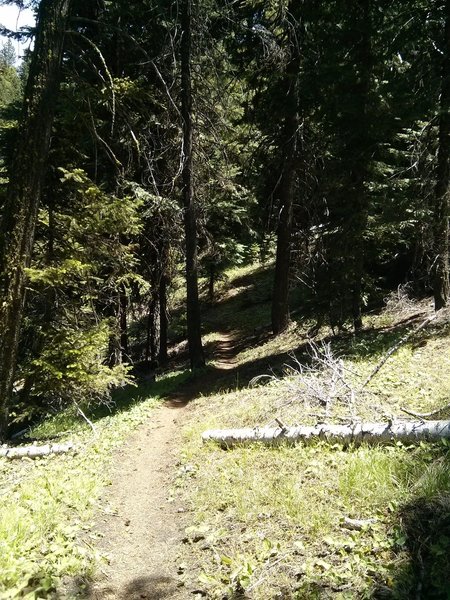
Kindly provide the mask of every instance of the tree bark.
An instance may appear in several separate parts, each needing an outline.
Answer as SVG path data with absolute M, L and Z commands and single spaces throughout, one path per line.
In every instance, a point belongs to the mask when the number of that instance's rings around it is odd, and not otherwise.
M 105 314 L 109 317 L 111 324 L 108 346 L 108 366 L 112 368 L 122 363 L 121 338 L 121 329 L 120 318 L 121 314 L 120 297 L 120 293 L 117 289 L 111 288 L 109 290 L 110 296 L 107 300 L 107 303 L 105 309 Z
M 181 11 L 181 26 L 182 30 L 181 49 L 181 113 L 183 124 L 183 140 L 184 158 L 182 174 L 183 190 L 184 219 L 186 254 L 187 321 L 187 332 L 190 362 L 192 370 L 203 367 L 205 363 L 201 337 L 201 322 L 198 287 L 197 229 L 196 212 L 193 184 L 193 133 L 192 100 L 191 61 L 192 40 L 191 25 L 192 4 L 191 0 L 183 0 Z
M 149 305 L 147 323 L 147 336 L 145 360 L 147 364 L 153 363 L 156 361 L 157 351 L 157 310 L 158 300 L 157 293 L 152 283 L 152 290 Z
M 0 440 L 6 436 L 8 412 L 11 401 L 25 294 L 25 268 L 30 265 L 36 221 L 48 153 L 58 87 L 65 28 L 71 0 L 41 0 L 38 16 L 37 32 L 24 99 L 24 107 L 19 129 L 18 141 L 13 158 L 8 189 L 0 231 Z
M 129 358 L 128 335 L 128 321 L 127 317 L 128 307 L 128 297 L 124 286 L 121 284 L 119 294 L 119 318 L 120 340 L 121 362 L 125 361 Z
M 160 277 L 159 292 L 159 308 L 160 330 L 160 339 L 158 360 L 161 365 L 168 361 L 168 321 L 167 298 L 167 276 L 163 272 Z
M 272 304 L 272 329 L 275 336 L 285 330 L 290 321 L 289 310 L 289 289 L 291 258 L 291 243 L 293 223 L 293 211 L 296 177 L 297 140 L 299 123 L 299 116 L 297 111 L 288 117 L 286 128 L 288 134 L 286 144 L 286 153 L 284 163 L 284 168 L 280 185 L 280 195 L 281 205 L 277 233 L 277 245 L 275 271 Z
M 439 128 L 439 142 L 437 162 L 437 174 L 435 192 L 435 201 L 433 221 L 434 247 L 433 283 L 435 311 L 447 306 L 449 299 L 449 219 L 450 179 L 450 0 L 445 2 L 445 27 L 442 65 Z
M 297 160 L 300 118 L 299 113 L 299 92 L 300 58 L 301 50 L 298 45 L 303 33 L 299 31 L 291 39 L 292 55 L 285 75 L 288 87 L 284 110 L 286 115 L 284 124 L 283 149 L 283 165 L 279 187 L 279 195 L 280 203 L 277 233 L 277 240 L 276 259 L 271 313 L 272 331 L 276 335 L 284 331 L 290 322 L 289 307 L 289 291 L 291 264 L 291 244 L 293 224 L 293 211 L 296 181 L 297 177 Z M 298 14 L 298 26 L 304 17 Z
M 276 444 L 282 442 L 301 442 L 305 443 L 320 440 L 324 440 L 331 443 L 353 444 L 357 445 L 362 443 L 379 444 L 395 442 L 399 441 L 408 444 L 423 441 L 434 441 L 450 438 L 450 421 L 409 422 L 405 421 L 394 423 L 366 423 L 350 425 L 326 425 L 267 428 L 254 428 L 211 430 L 205 431 L 202 435 L 202 441 L 218 441 L 223 447 L 228 447 L 238 444 L 245 444 L 259 442 L 266 444 Z
M 216 270 L 215 265 L 212 261 L 208 269 L 209 273 L 208 282 L 208 300 L 211 305 L 214 301 L 215 290 Z
M 354 329 L 359 330 L 362 326 L 362 302 L 365 244 L 365 236 L 368 219 L 368 196 L 366 188 L 367 173 L 370 156 L 369 114 L 368 105 L 371 78 L 373 66 L 372 47 L 371 0 L 362 0 L 356 7 L 357 15 L 355 24 L 359 38 L 354 49 L 354 59 L 358 70 L 353 99 L 355 106 L 355 112 L 351 125 L 353 132 L 349 135 L 353 139 L 348 149 L 351 157 L 349 198 L 354 201 L 349 208 L 351 212 L 348 235 L 350 258 L 349 265 L 350 279 L 351 309 Z

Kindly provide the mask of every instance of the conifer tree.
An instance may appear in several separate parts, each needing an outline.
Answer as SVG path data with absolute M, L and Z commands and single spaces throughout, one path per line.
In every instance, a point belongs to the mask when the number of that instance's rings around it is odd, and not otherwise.
M 439 106 L 439 123 L 437 164 L 434 215 L 433 219 L 434 249 L 433 282 L 435 309 L 439 310 L 448 304 L 450 291 L 449 274 L 449 221 L 450 199 L 450 1 L 446 0 L 444 6 L 444 37 L 443 35 L 441 86 Z
M 8 191 L 0 231 L 0 438 L 4 438 L 7 428 L 9 407 L 13 387 L 25 293 L 25 268 L 30 264 L 36 221 L 49 146 L 58 86 L 65 30 L 70 7 L 70 0 L 42 0 L 39 7 L 35 45 L 26 88 L 18 141 L 10 171 Z
M 183 121 L 183 165 L 182 170 L 186 257 L 187 323 L 189 352 L 191 368 L 196 369 L 203 367 L 205 363 L 201 337 L 200 304 L 199 306 L 198 281 L 197 235 L 196 208 L 194 199 L 193 176 L 193 129 L 192 106 L 191 56 L 192 48 L 192 5 L 191 0 L 183 0 L 181 7 L 181 21 L 182 37 L 180 50 L 181 56 L 181 114 Z

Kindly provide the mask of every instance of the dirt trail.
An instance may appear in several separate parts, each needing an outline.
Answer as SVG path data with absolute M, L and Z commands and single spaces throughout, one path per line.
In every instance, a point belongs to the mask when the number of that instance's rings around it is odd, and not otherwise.
M 179 438 L 180 410 L 165 404 L 152 414 L 151 420 L 137 431 L 124 445 L 116 456 L 111 488 L 106 491 L 105 498 L 110 513 L 103 516 L 97 528 L 103 536 L 98 549 L 108 556 L 109 562 L 102 570 L 86 597 L 97 600 L 181 599 L 189 597 L 186 592 L 177 586 L 176 571 L 177 549 L 183 534 L 183 515 L 178 512 L 182 507 L 168 501 L 171 481 L 175 470 L 175 451 Z
M 105 492 L 102 505 L 108 507 L 107 512 L 99 517 L 97 531 L 103 536 L 97 546 L 100 552 L 108 556 L 108 564 L 104 565 L 95 580 L 82 596 L 87 599 L 98 600 L 184 600 L 192 597 L 192 593 L 180 586 L 176 577 L 178 551 L 186 526 L 184 508 L 175 502 L 168 502 L 170 487 L 175 471 L 176 456 L 180 441 L 180 430 L 188 402 L 213 387 L 217 373 L 211 373 L 201 379 L 192 381 L 171 397 L 151 415 L 150 419 L 134 433 L 115 455 L 111 486 Z M 217 368 L 221 373 L 235 367 L 234 339 L 232 334 L 224 333 L 218 341 L 213 353 Z

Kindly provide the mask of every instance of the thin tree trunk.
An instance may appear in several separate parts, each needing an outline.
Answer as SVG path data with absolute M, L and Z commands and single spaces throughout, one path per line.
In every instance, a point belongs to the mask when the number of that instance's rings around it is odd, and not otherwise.
M 120 341 L 121 361 L 127 360 L 129 356 L 128 337 L 127 310 L 128 312 L 128 297 L 125 289 L 122 285 L 119 294 L 119 319 L 120 337 Z
M 439 127 L 439 140 L 437 174 L 433 223 L 434 243 L 434 254 L 433 279 L 435 310 L 439 310 L 448 304 L 449 296 L 449 224 L 450 172 L 450 0 L 445 2 L 445 37 L 443 51 Z
M 163 272 L 160 277 L 159 292 L 159 309 L 160 329 L 159 360 L 160 365 L 168 361 L 168 322 L 167 299 L 167 276 Z
M 183 123 L 183 137 L 184 159 L 182 175 L 183 187 L 184 220 L 186 251 L 187 320 L 187 332 L 190 362 L 192 371 L 205 365 L 201 336 L 201 324 L 198 285 L 197 230 L 196 215 L 193 185 L 193 131 L 192 108 L 191 61 L 192 36 L 191 31 L 191 19 L 192 5 L 191 0 L 183 0 L 181 11 L 181 25 L 182 29 L 181 50 L 181 81 L 182 85 L 181 98 L 182 103 L 181 112 Z
M 120 317 L 121 312 L 120 301 L 120 293 L 115 289 L 112 290 L 110 290 L 111 295 L 108 301 L 105 311 L 106 315 L 110 318 L 111 326 L 108 345 L 108 366 L 112 368 L 122 363 L 121 340 Z
M 54 258 L 55 233 L 55 214 L 53 198 L 51 198 L 49 203 L 48 212 L 49 217 L 48 236 L 47 254 L 46 259 L 49 266 L 53 262 Z
M 6 436 L 8 412 L 11 401 L 25 295 L 25 268 L 30 265 L 38 209 L 48 153 L 56 99 L 58 91 L 60 70 L 65 28 L 71 0 L 41 0 L 38 15 L 37 32 L 24 99 L 24 108 L 18 138 L 18 142 L 13 159 L 0 233 L 0 440 Z
M 157 356 L 157 312 L 158 300 L 156 291 L 152 298 L 150 308 L 150 312 L 149 316 L 151 324 L 150 339 L 150 354 L 151 362 L 155 363 Z
M 281 204 L 277 235 L 277 246 L 275 272 L 272 303 L 272 329 L 274 334 L 278 334 L 285 330 L 289 323 L 289 288 L 291 257 L 291 243 L 293 223 L 293 211 L 296 177 L 296 162 L 299 119 L 298 110 L 289 116 L 286 128 L 289 136 L 286 143 L 286 153 L 283 172 L 280 187 L 280 194 Z M 291 84 L 296 87 L 295 83 Z
M 209 266 L 208 290 L 208 299 L 210 303 L 214 302 L 215 287 L 216 271 L 215 266 L 212 262 Z

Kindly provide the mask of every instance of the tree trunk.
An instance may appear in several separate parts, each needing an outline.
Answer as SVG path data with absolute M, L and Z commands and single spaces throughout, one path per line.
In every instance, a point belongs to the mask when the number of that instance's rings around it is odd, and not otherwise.
M 215 289 L 216 271 L 214 263 L 211 262 L 209 266 L 208 289 L 208 301 L 212 304 L 214 301 Z
M 287 92 L 283 108 L 285 116 L 284 131 L 281 148 L 283 161 L 278 195 L 280 200 L 277 233 L 277 248 L 271 313 L 272 329 L 275 335 L 285 330 L 290 321 L 289 310 L 289 291 L 291 264 L 291 243 L 293 224 L 293 211 L 297 173 L 297 158 L 300 120 L 299 111 L 299 82 L 301 63 L 301 49 L 299 45 L 303 41 L 304 33 L 304 16 L 298 8 L 303 8 L 303 3 L 291 2 L 290 8 L 296 19 L 296 31 L 289 36 L 292 55 L 285 74 L 287 88 Z
M 160 365 L 166 363 L 168 359 L 168 323 L 167 300 L 167 277 L 163 272 L 160 277 L 159 292 L 159 308 L 160 330 L 160 334 L 159 355 L 158 357 Z
M 370 143 L 368 109 L 368 104 L 371 78 L 373 66 L 371 30 L 371 0 L 361 0 L 356 8 L 355 26 L 359 38 L 355 44 L 354 53 L 354 59 L 357 67 L 356 82 L 354 88 L 353 101 L 355 108 L 350 136 L 351 140 L 348 150 L 351 157 L 349 195 L 352 204 L 349 208 L 350 216 L 347 238 L 350 257 L 348 266 L 350 275 L 349 287 L 351 296 L 351 311 L 354 329 L 359 330 L 362 326 L 362 303 L 365 245 L 365 236 L 368 219 L 368 196 L 366 188 L 368 165 L 370 158 Z
M 119 295 L 119 318 L 120 340 L 121 362 L 125 361 L 129 358 L 128 335 L 127 313 L 128 309 L 128 297 L 124 286 L 121 285 Z
M 285 330 L 289 323 L 289 288 L 291 257 L 291 242 L 293 222 L 293 211 L 296 177 L 296 162 L 299 119 L 298 111 L 294 109 L 295 113 L 288 117 L 286 125 L 287 135 L 285 161 L 280 186 L 280 196 L 281 204 L 277 234 L 277 244 L 272 306 L 272 330 L 275 335 Z M 297 97 L 295 91 L 291 92 Z M 291 84 L 296 88 L 296 83 Z
M 109 319 L 111 324 L 108 346 L 108 366 L 112 368 L 122 363 L 121 341 L 120 320 L 120 293 L 115 289 L 110 289 L 110 297 L 107 301 L 105 312 Z
M 58 87 L 65 28 L 71 0 L 40 0 L 36 40 L 31 62 L 29 76 L 25 90 L 24 107 L 19 129 L 18 142 L 12 163 L 10 178 L 0 233 L 0 439 L 5 438 L 8 420 L 8 411 L 11 400 L 25 294 L 25 268 L 30 265 L 36 221 L 48 153 Z
M 450 0 L 445 2 L 445 35 L 443 51 L 439 125 L 439 141 L 434 213 L 433 221 L 434 247 L 433 281 L 435 310 L 445 307 L 448 303 L 449 297 L 449 227 L 450 163 Z
M 225 447 L 241 444 L 260 442 L 266 444 L 275 444 L 281 442 L 313 442 L 319 440 L 324 440 L 331 443 L 353 444 L 357 445 L 363 443 L 378 444 L 396 442 L 400 442 L 408 444 L 423 441 L 434 441 L 450 438 L 450 421 L 409 422 L 404 421 L 395 423 L 366 423 L 351 425 L 326 425 L 267 428 L 254 428 L 211 430 L 205 431 L 202 435 L 202 441 L 216 441 Z
M 147 322 L 147 337 L 145 359 L 147 364 L 153 363 L 156 361 L 157 353 L 157 330 L 156 326 L 157 318 L 157 309 L 158 299 L 157 294 L 153 286 L 150 299 Z
M 205 363 L 201 337 L 201 324 L 198 285 L 197 230 L 196 215 L 193 185 L 193 131 L 192 108 L 191 61 L 191 15 L 192 5 L 191 0 L 183 0 L 181 11 L 181 26 L 182 30 L 181 49 L 181 81 L 182 85 L 181 96 L 182 105 L 181 112 L 183 123 L 183 140 L 184 158 L 182 174 L 183 190 L 184 220 L 186 251 L 187 320 L 187 332 L 190 362 L 192 370 L 203 367 Z

